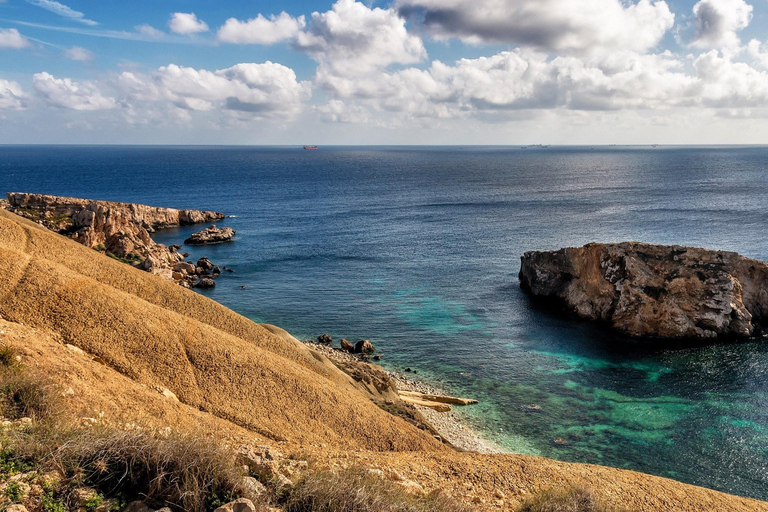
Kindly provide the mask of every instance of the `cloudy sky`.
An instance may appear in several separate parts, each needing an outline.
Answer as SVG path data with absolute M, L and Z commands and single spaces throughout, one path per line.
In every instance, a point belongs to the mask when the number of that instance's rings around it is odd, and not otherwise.
M 713 144 L 768 143 L 768 0 L 399 0 L 379 1 L 165 0 L 118 2 L 99 0 L 0 0 L 0 143 L 337 144 Z

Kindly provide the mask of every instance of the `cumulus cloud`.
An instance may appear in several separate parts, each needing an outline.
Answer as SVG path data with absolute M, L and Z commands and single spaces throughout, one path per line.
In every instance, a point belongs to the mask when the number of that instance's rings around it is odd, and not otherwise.
M 82 62 L 86 62 L 90 61 L 95 57 L 94 53 L 84 48 L 77 46 L 75 46 L 68 49 L 64 52 L 64 56 L 69 59 L 75 61 Z
M 263 63 L 242 63 L 225 69 L 213 71 L 183 67 L 173 64 L 161 67 L 148 77 L 124 71 L 120 76 L 117 87 L 124 92 L 128 103 L 154 102 L 162 101 L 171 102 L 176 108 L 192 111 L 208 111 L 219 109 L 246 114 L 257 117 L 273 117 L 291 115 L 300 111 L 302 104 L 311 94 L 310 83 L 297 81 L 294 71 L 283 65 L 267 61 Z
M 228 19 L 218 32 L 217 36 L 220 41 L 239 44 L 261 44 L 268 45 L 295 38 L 306 23 L 304 16 L 295 18 L 283 11 L 279 16 L 271 15 L 268 19 L 260 14 L 255 18 L 244 21 L 233 18 Z
M 699 48 L 729 48 L 734 49 L 738 47 L 740 42 L 737 32 L 748 26 L 752 18 L 753 7 L 742 0 L 702 0 L 694 5 L 693 10 L 695 21 L 695 35 L 690 45 Z
M 674 24 L 674 15 L 663 0 L 624 1 L 620 0 L 398 0 L 396 5 L 400 13 L 421 23 L 436 38 L 459 38 L 469 43 L 502 43 L 533 47 L 546 52 L 565 52 L 573 54 L 627 50 L 643 52 L 657 45 L 665 34 Z
M 81 111 L 109 110 L 114 108 L 118 105 L 114 98 L 103 95 L 97 84 L 86 81 L 78 83 L 68 78 L 58 79 L 46 72 L 33 74 L 33 86 L 37 95 L 49 104 L 56 107 Z
M 209 29 L 208 25 L 203 21 L 197 19 L 195 13 L 183 13 L 177 12 L 172 14 L 172 16 L 168 23 L 169 27 L 172 32 L 185 35 L 189 35 L 208 31 Z
M 9 29 L 0 29 L 0 49 L 19 49 L 31 46 L 31 42 L 25 37 L 19 33 L 17 29 L 11 28 Z
M 0 109 L 5 110 L 21 110 L 27 107 L 28 97 L 21 87 L 17 82 L 0 79 Z
M 92 20 L 85 18 L 85 15 L 81 12 L 72 9 L 68 6 L 54 0 L 27 0 L 28 3 L 42 8 L 52 12 L 60 16 L 91 26 L 99 25 L 98 23 Z
M 359 2 L 352 0 L 338 0 L 329 11 L 322 13 L 314 12 L 306 29 L 298 34 L 295 45 L 320 63 L 321 67 L 331 70 L 335 73 L 360 73 L 394 64 L 407 64 L 419 62 L 426 57 L 426 51 L 420 38 L 406 31 L 405 22 L 394 9 L 370 8 Z

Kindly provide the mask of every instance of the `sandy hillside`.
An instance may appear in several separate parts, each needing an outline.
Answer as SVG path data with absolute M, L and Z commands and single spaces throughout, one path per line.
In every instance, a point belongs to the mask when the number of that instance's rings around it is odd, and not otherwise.
M 18 348 L 26 366 L 40 370 L 59 384 L 68 404 L 79 417 L 125 428 L 169 429 L 213 436 L 232 444 L 270 444 L 287 454 L 296 454 L 321 467 L 361 466 L 381 470 L 385 478 L 416 481 L 426 493 L 439 488 L 462 500 L 476 503 L 480 509 L 514 509 L 523 498 L 550 484 L 585 483 L 611 503 L 644 511 L 768 511 L 768 504 L 629 471 L 582 464 L 569 464 L 529 456 L 456 453 L 438 443 L 429 435 L 377 408 L 357 385 L 322 356 L 310 350 L 277 328 L 268 330 L 191 291 L 108 258 L 6 212 L 0 211 L 0 265 L 5 279 L 0 291 L 0 341 Z

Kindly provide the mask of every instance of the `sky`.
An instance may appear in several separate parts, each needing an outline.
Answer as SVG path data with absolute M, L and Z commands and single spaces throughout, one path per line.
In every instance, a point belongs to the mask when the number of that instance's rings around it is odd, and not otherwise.
M 401 0 L 379 1 L 164 0 L 121 2 L 91 0 L 0 0 L 0 144 L 34 143 L 79 144 L 459 144 L 768 144 L 768 0 Z

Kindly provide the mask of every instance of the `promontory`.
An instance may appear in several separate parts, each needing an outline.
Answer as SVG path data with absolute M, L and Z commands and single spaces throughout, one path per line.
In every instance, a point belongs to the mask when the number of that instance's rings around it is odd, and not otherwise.
M 635 337 L 682 339 L 736 339 L 762 335 L 768 322 L 768 264 L 731 252 L 679 246 L 654 245 L 636 242 L 611 243 L 593 243 L 577 248 L 565 248 L 553 251 L 530 251 L 521 256 L 520 285 L 535 297 L 560 306 L 584 319 L 603 322 L 624 334 Z

